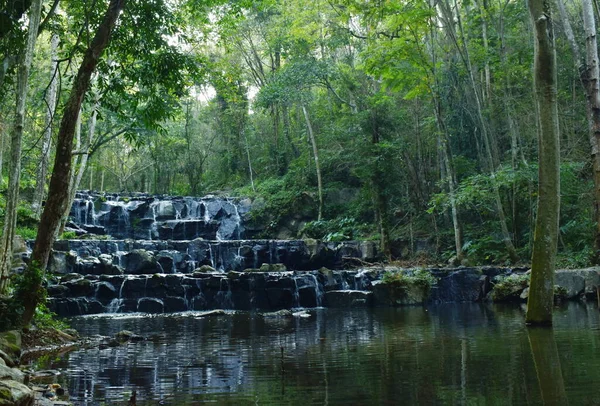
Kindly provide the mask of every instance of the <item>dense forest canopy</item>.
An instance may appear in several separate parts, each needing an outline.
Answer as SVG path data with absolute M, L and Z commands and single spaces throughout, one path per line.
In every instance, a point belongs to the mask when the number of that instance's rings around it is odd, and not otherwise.
M 255 200 L 257 221 L 269 223 L 265 236 L 379 240 L 383 252 L 394 257 L 409 257 L 426 243 L 431 259 L 447 261 L 453 257 L 483 264 L 528 261 L 531 256 L 538 167 L 535 96 L 532 84 L 533 38 L 526 2 L 510 0 L 306 1 L 128 0 L 91 78 L 75 128 L 71 189 L 181 195 L 222 194 L 251 197 Z M 60 1 L 41 1 L 41 20 L 29 75 L 22 143 L 18 232 L 29 239 L 52 172 L 58 129 L 78 69 L 108 6 L 108 1 Z M 558 108 L 561 139 L 561 210 L 559 247 L 562 265 L 585 265 L 593 258 L 595 233 L 593 140 L 590 136 L 586 90 L 581 68 L 585 68 L 586 36 L 583 7 L 580 1 L 558 0 L 562 13 L 554 12 L 558 61 Z M 0 160 L 3 192 L 9 188 L 10 146 L 18 84 L 18 61 L 26 49 L 29 1 L 0 1 Z

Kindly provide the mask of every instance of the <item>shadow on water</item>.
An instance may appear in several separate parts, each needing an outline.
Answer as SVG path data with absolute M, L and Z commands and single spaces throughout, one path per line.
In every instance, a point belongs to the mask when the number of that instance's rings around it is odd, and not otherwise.
M 145 317 L 80 317 L 72 319 L 72 325 L 87 335 L 99 334 L 110 335 L 127 328 L 152 339 L 115 348 L 79 350 L 49 362 L 46 367 L 62 369 L 64 380 L 76 405 L 126 404 L 133 390 L 137 391 L 137 405 L 189 405 L 210 402 L 219 404 L 320 405 L 528 405 L 561 404 L 568 397 L 571 405 L 593 405 L 600 396 L 600 323 L 597 309 L 583 305 L 572 304 L 556 310 L 554 332 L 538 331 L 525 328 L 523 309 L 517 306 L 497 306 L 478 304 L 446 304 L 424 307 L 357 309 L 311 309 L 309 318 L 265 317 L 257 313 L 239 312 L 217 317 L 198 317 L 193 314 Z
M 528 327 L 527 332 L 540 390 L 542 400 L 544 405 L 568 405 L 568 400 L 566 395 L 560 360 L 553 330 L 552 328 L 544 327 Z

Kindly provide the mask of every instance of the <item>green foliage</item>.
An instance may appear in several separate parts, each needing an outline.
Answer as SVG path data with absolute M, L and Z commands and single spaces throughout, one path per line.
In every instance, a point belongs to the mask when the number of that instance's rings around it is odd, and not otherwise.
M 17 227 L 15 231 L 17 235 L 20 235 L 23 239 L 28 240 L 35 240 L 35 239 L 37 235 L 37 228 Z
M 360 224 L 356 219 L 349 217 L 342 217 L 331 220 L 317 220 L 309 222 L 303 228 L 302 233 L 307 237 L 322 240 L 328 242 L 353 240 L 366 238 L 370 228 L 367 224 Z
M 59 238 L 59 239 L 66 240 L 73 239 L 77 238 L 77 235 L 75 231 L 66 231 L 65 230 Z
M 561 269 L 573 269 L 589 267 L 592 263 L 593 258 L 595 253 L 593 248 L 590 244 L 583 247 L 579 250 L 573 251 L 568 249 L 560 252 L 557 256 L 556 261 L 556 268 Z
M 62 319 L 58 319 L 56 314 L 48 309 L 45 302 L 40 302 L 36 308 L 34 316 L 33 323 L 39 328 L 52 328 L 60 330 L 66 329 L 70 327 L 68 323 Z
M 509 259 L 505 244 L 500 235 L 493 236 L 491 235 L 483 235 L 471 240 L 466 241 L 463 245 L 463 252 L 465 256 L 471 260 L 471 262 L 478 264 L 509 264 Z

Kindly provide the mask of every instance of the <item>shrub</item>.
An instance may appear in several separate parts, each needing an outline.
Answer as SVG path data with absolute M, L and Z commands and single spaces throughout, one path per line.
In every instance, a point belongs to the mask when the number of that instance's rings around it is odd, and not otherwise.
M 512 274 L 507 276 L 498 276 L 495 283 L 490 296 L 493 301 L 518 301 L 522 300 L 520 296 L 524 289 L 529 286 L 530 274 Z
M 435 277 L 431 275 L 431 273 L 425 270 L 419 269 L 417 270 L 404 272 L 400 271 L 395 272 L 389 271 L 384 274 L 382 278 L 382 283 L 390 285 L 399 290 L 406 292 L 411 287 L 419 287 L 428 293 L 431 287 L 435 285 L 437 281 Z

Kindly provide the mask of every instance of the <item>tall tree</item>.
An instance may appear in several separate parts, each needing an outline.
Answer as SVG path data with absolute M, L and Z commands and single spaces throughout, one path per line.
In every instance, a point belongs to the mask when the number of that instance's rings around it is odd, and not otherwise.
M 555 261 L 559 228 L 560 194 L 560 162 L 556 56 L 553 24 L 550 0 L 529 0 L 529 9 L 533 28 L 535 48 L 534 57 L 534 79 L 537 108 L 539 169 L 538 201 L 532 259 L 531 279 L 526 318 L 527 324 L 542 325 L 551 325 L 553 302 Z
M 56 106 L 56 97 L 58 81 L 58 70 L 57 51 L 59 43 L 59 38 L 57 34 L 53 34 L 51 38 L 51 57 L 52 61 L 50 75 L 50 83 L 46 92 L 45 102 L 47 111 L 46 114 L 45 126 L 42 141 L 40 162 L 37 170 L 36 179 L 36 185 L 33 198 L 32 207 L 36 216 L 39 217 L 41 213 L 42 201 L 44 197 L 51 146 L 52 129 Z
M 26 305 L 23 317 L 23 325 L 30 323 L 40 298 L 36 293 L 40 290 L 43 272 L 47 265 L 52 246 L 69 198 L 69 182 L 71 175 L 73 138 L 76 124 L 84 97 L 89 87 L 91 78 L 103 52 L 110 40 L 111 34 L 119 16 L 127 0 L 111 0 L 102 21 L 98 27 L 95 35 L 86 51 L 73 84 L 70 95 L 64 110 L 58 135 L 56 153 L 47 202 L 43 211 L 30 263 L 26 271 L 31 283 L 29 300 L 23 301 Z
M 10 171 L 3 233 L 0 242 L 0 293 L 5 292 L 8 282 L 8 276 L 12 263 L 12 250 L 17 218 L 17 207 L 19 199 L 19 194 L 21 170 L 21 156 L 23 132 L 25 120 L 25 106 L 28 87 L 29 74 L 32 63 L 41 15 L 42 0 L 35 0 L 32 4 L 30 9 L 27 41 L 25 50 L 22 55 L 18 70 L 16 98 L 16 106 L 14 122 L 11 137 Z

